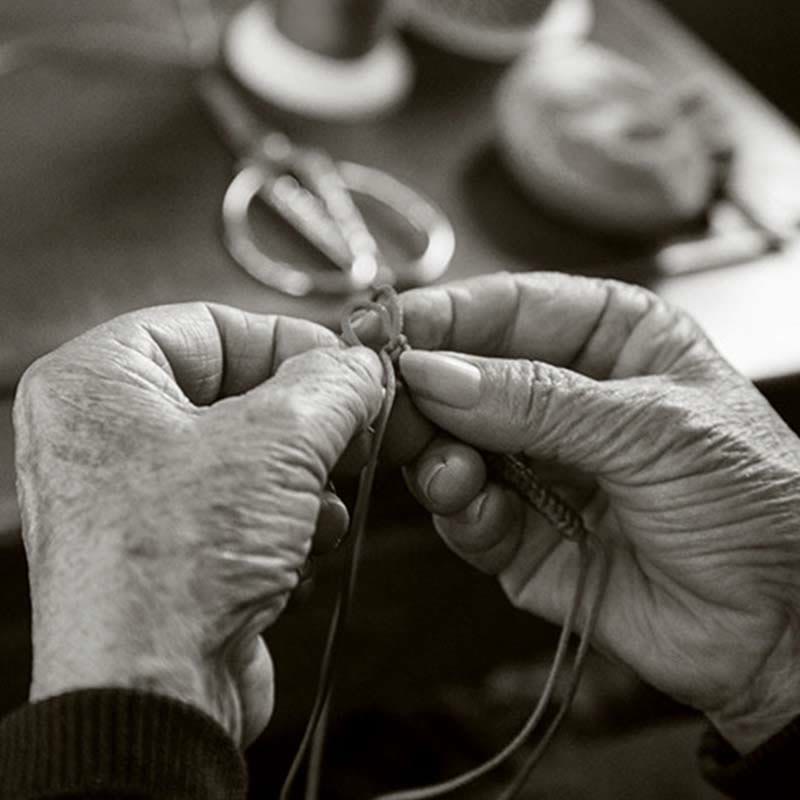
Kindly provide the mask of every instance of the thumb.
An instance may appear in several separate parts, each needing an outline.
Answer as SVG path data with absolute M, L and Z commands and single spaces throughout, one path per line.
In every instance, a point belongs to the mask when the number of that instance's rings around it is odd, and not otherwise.
M 355 434 L 367 428 L 379 411 L 383 395 L 383 369 L 378 355 L 363 346 L 344 349 L 330 347 L 313 349 L 291 357 L 283 362 L 272 378 L 237 399 L 245 405 L 250 434 L 257 438 L 260 432 L 283 443 L 282 449 L 306 457 L 306 466 L 313 467 L 322 484 Z
M 458 354 L 415 350 L 404 353 L 399 361 L 402 375 L 416 405 L 432 422 L 462 441 L 485 450 L 504 453 L 523 452 L 534 458 L 556 462 L 592 472 L 607 471 L 611 456 L 620 446 L 625 433 L 624 405 L 618 384 L 599 382 L 574 372 L 537 361 L 483 358 Z

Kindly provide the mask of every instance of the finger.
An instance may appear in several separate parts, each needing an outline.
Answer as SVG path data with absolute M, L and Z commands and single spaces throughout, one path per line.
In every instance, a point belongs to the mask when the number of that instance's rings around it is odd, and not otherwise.
M 312 349 L 284 361 L 272 378 L 243 395 L 222 400 L 196 415 L 196 425 L 202 428 L 204 446 L 214 447 L 218 478 L 233 509 L 244 524 L 235 526 L 235 543 L 231 547 L 230 569 L 250 570 L 257 581 L 271 580 L 280 596 L 294 588 L 301 567 L 313 545 L 313 536 L 320 512 L 321 499 L 331 471 L 356 433 L 366 428 L 378 413 L 383 397 L 383 369 L 379 358 L 366 348 L 331 348 Z M 272 532 L 265 538 L 264 529 Z
M 415 460 L 435 437 L 437 432 L 432 424 L 419 411 L 414 405 L 405 386 L 399 381 L 394 405 L 388 424 L 381 452 L 381 461 L 390 466 L 402 466 Z
M 436 429 L 414 406 L 404 385 L 399 381 L 394 404 L 386 429 L 380 455 L 381 463 L 390 467 L 402 466 L 417 458 L 436 435 Z M 368 431 L 361 431 L 351 441 L 333 471 L 334 480 L 353 478 L 367 464 L 374 436 Z
M 307 605 L 313 595 L 315 587 L 314 576 L 302 581 L 293 589 L 286 606 L 285 614 L 289 616 L 293 616 Z
M 580 567 L 579 552 L 576 546 L 560 537 L 549 524 L 532 511 L 526 509 L 527 520 L 522 525 L 524 531 L 519 540 L 516 552 L 499 573 L 500 582 L 510 601 L 517 607 L 535 614 L 555 624 L 562 624 L 573 599 Z
M 406 468 L 404 472 L 409 488 L 421 504 L 432 514 L 450 515 L 465 509 L 483 489 L 486 482 L 486 468 L 483 458 L 475 449 L 445 436 L 439 436 L 431 442 L 417 461 Z
M 450 350 L 481 355 L 539 360 L 567 367 L 597 379 L 667 371 L 677 360 L 710 353 L 710 344 L 689 318 L 644 289 L 621 282 L 551 273 L 532 273 L 521 275 L 501 273 L 437 287 L 415 289 L 402 295 L 406 334 L 412 347 L 428 350 Z
M 377 355 L 363 346 L 344 349 L 332 347 L 306 351 L 284 361 L 271 379 L 241 396 L 233 399 L 233 404 L 238 409 L 242 425 L 239 435 L 259 443 L 265 436 L 273 449 L 277 447 L 295 467 L 311 475 L 321 492 L 332 470 L 355 435 L 367 428 L 378 413 L 383 397 L 383 367 Z
M 640 411 L 639 405 L 630 402 L 620 383 L 601 383 L 571 371 L 538 362 L 472 357 L 453 354 L 413 351 L 403 354 L 400 361 L 402 373 L 419 409 L 436 425 L 456 438 L 479 448 L 502 453 L 524 453 L 535 458 L 567 465 L 592 474 L 603 474 L 618 467 L 614 458 L 625 458 L 630 437 L 629 419 Z
M 471 565 L 488 574 L 499 576 L 502 585 L 513 604 L 555 623 L 562 622 L 572 599 L 578 567 L 577 549 L 561 537 L 552 526 L 514 492 L 499 484 L 490 481 L 484 490 L 467 509 L 454 515 L 433 517 L 435 528 L 449 548 Z
M 572 600 L 579 565 L 577 548 L 562 539 L 552 526 L 514 492 L 499 484 L 490 481 L 485 488 L 466 509 L 454 515 L 433 517 L 435 528 L 449 548 L 468 563 L 487 574 L 498 575 L 505 591 L 515 605 L 555 623 L 562 622 Z
M 368 461 L 372 445 L 373 435 L 367 428 L 357 432 L 348 444 L 339 460 L 334 467 L 331 478 L 336 482 L 349 480 L 359 475 L 361 471 Z
M 402 466 L 417 458 L 434 437 L 436 432 L 430 422 L 421 415 L 410 399 L 403 383 L 399 380 L 394 404 L 387 428 L 381 452 L 381 462 L 389 466 Z M 354 321 L 353 328 L 359 340 L 371 349 L 378 351 L 385 341 L 385 335 L 377 313 L 373 311 L 367 311 Z
M 310 321 L 280 316 L 254 314 L 223 305 L 200 303 L 192 303 L 158 307 L 124 315 L 86 335 L 106 337 L 111 334 L 115 342 L 157 363 L 173 380 L 190 401 L 198 405 L 207 405 L 221 398 L 243 393 L 267 380 L 283 362 L 294 355 L 316 347 L 337 345 L 337 337 L 330 331 Z
M 523 502 L 516 494 L 496 483 L 489 481 L 468 506 L 455 514 L 434 516 L 434 526 L 448 547 L 468 563 L 480 570 L 492 574 L 499 574 L 512 563 L 519 548 L 527 513 Z
M 349 513 L 343 501 L 332 491 L 324 491 L 321 497 L 320 506 L 312 549 L 313 555 L 321 555 L 333 551 L 346 535 L 349 523 Z
M 241 743 L 244 747 L 249 746 L 265 729 L 271 717 L 274 706 L 274 671 L 270 655 L 262 638 L 256 635 L 241 640 L 235 643 L 229 655 L 232 670 L 236 679 L 242 703 L 242 720 Z

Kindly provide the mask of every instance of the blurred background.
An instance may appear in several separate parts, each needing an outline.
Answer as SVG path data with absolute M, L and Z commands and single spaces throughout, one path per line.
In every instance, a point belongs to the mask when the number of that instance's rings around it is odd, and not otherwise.
M 754 4 L 746 0 L 648 0 L 462 1 L 292 0 L 246 4 L 232 0 L 5 0 L 0 7 L 0 703 L 0 714 L 25 701 L 30 669 L 28 583 L 14 489 L 11 411 L 15 383 L 31 360 L 93 325 L 132 308 L 191 299 L 214 300 L 257 310 L 306 316 L 335 327 L 345 304 L 360 289 L 353 238 L 315 239 L 325 223 L 294 180 L 310 163 L 287 164 L 286 142 L 370 167 L 374 172 L 342 171 L 349 184 L 370 183 L 360 210 L 384 257 L 374 262 L 404 285 L 500 270 L 555 269 L 640 282 L 693 312 L 731 362 L 753 379 L 793 428 L 800 431 L 800 256 L 794 240 L 800 217 L 799 5 L 793 0 Z M 382 473 L 345 664 L 339 675 L 322 797 L 365 798 L 380 790 L 441 779 L 492 755 L 515 733 L 540 690 L 557 631 L 510 608 L 493 582 L 462 565 L 438 541 L 395 470 Z M 540 189 L 548 181 L 561 188 L 565 166 L 543 157 L 552 128 L 537 59 L 552 43 L 581 53 L 586 41 L 635 62 L 648 76 L 647 98 L 692 85 L 714 109 L 715 134 L 686 134 L 716 170 L 723 150 L 726 180 L 702 188 L 696 208 L 654 168 L 656 147 L 638 152 L 634 175 L 653 202 L 653 215 L 640 231 L 572 211 Z M 697 774 L 693 756 L 703 721 L 639 683 L 633 674 L 593 656 L 569 722 L 537 773 L 526 798 L 714 798 Z M 248 754 L 256 797 L 274 797 L 308 715 L 336 579 L 336 563 L 320 572 L 310 600 L 293 608 L 266 637 L 277 666 L 277 709 L 271 726 Z M 198 87 L 213 68 L 224 84 L 222 122 L 242 109 L 272 134 L 265 207 L 249 209 L 246 182 L 228 185 L 249 149 L 220 133 L 219 110 Z M 586 151 L 613 189 L 616 165 L 595 141 Z M 508 104 L 531 112 L 521 125 L 502 115 Z M 237 243 L 246 232 L 261 255 L 253 261 Z M 413 203 L 393 183 L 375 181 L 376 169 L 414 192 Z M 617 200 L 625 218 L 626 179 L 622 177 Z M 491 782 L 471 796 L 493 796 Z M 599 89 L 587 107 L 608 99 Z

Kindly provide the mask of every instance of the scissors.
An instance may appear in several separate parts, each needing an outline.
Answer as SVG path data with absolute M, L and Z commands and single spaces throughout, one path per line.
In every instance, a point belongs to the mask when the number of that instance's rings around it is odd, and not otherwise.
M 296 144 L 283 132 L 269 127 L 248 107 L 229 81 L 217 72 L 210 71 L 200 77 L 199 92 L 224 139 L 239 161 L 222 201 L 222 217 L 225 246 L 234 260 L 249 274 L 264 285 L 290 295 L 303 296 L 313 293 L 352 294 L 377 285 L 416 285 L 432 282 L 446 272 L 455 248 L 455 234 L 447 217 L 433 202 L 382 170 L 348 161 L 335 161 L 322 150 Z M 257 197 L 322 253 L 333 269 L 305 269 L 274 258 L 260 247 L 250 221 L 250 211 Z M 412 235 L 426 242 L 422 253 L 401 264 L 389 265 L 354 200 L 354 194 L 369 197 L 401 219 Z

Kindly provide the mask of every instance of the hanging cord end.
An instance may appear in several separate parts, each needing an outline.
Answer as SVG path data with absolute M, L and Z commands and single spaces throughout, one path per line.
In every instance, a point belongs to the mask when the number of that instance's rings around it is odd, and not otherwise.
M 495 476 L 514 489 L 558 531 L 562 538 L 578 549 L 579 568 L 575 588 L 544 689 L 534 710 L 522 728 L 506 747 L 489 760 L 463 774 L 437 784 L 380 795 L 376 800 L 430 800 L 450 794 L 476 781 L 497 768 L 540 734 L 514 779 L 502 794 L 499 800 L 514 800 L 523 789 L 531 772 L 542 756 L 568 711 L 579 683 L 592 636 L 600 611 L 608 574 L 608 565 L 601 542 L 591 539 L 581 516 L 544 483 L 521 455 L 484 454 L 490 469 Z M 342 318 L 342 341 L 351 346 L 370 346 L 379 353 L 386 373 L 386 392 L 366 477 L 361 486 L 354 520 L 358 542 L 362 535 L 378 452 L 395 395 L 397 362 L 409 344 L 403 332 L 402 305 L 393 287 L 378 287 L 369 300 L 358 302 L 348 308 Z M 330 650 L 338 638 L 353 590 L 359 550 L 355 546 L 347 588 L 340 597 L 342 603 L 329 635 Z M 281 798 L 288 800 L 292 780 L 315 733 L 320 716 L 317 712 L 312 717 Z M 568 669 L 566 696 L 551 721 L 540 731 L 553 697 L 557 679 Z M 334 659 L 326 658 L 315 710 L 319 712 L 327 704 Z M 571 635 L 580 632 L 580 642 L 568 668 L 566 661 Z M 595 583 L 590 589 L 589 571 L 594 560 L 598 570 Z M 365 318 L 374 314 L 376 323 L 365 324 Z

